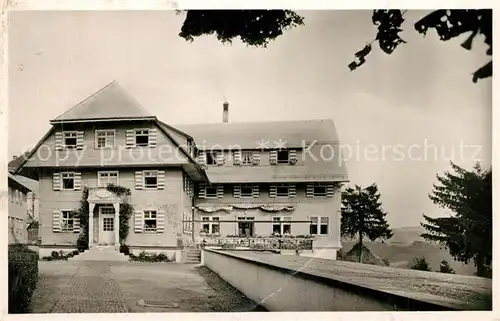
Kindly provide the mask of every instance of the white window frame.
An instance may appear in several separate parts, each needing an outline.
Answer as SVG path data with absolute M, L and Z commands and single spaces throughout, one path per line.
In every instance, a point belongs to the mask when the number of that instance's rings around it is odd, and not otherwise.
M 158 189 L 158 170 L 144 170 L 143 173 L 143 188 L 145 189 L 149 189 L 153 190 Z M 148 186 L 146 183 L 146 178 L 148 177 L 156 177 L 156 184 L 153 188 L 153 186 Z M 145 175 L 148 173 L 155 173 L 155 175 L 154 176 L 150 175 Z
M 142 128 L 140 129 L 134 129 L 134 140 L 135 146 L 140 147 L 145 147 L 149 146 L 150 142 L 150 136 L 149 138 L 150 133 L 150 129 L 148 128 Z M 147 144 L 138 144 L 137 141 L 137 137 L 139 136 L 143 136 L 147 137 L 148 141 Z
M 107 186 L 110 182 L 109 183 L 109 178 L 107 184 L 105 185 L 102 184 L 102 174 L 107 174 L 108 176 L 107 175 L 108 179 L 110 176 L 108 175 L 112 174 L 116 174 L 116 185 L 119 185 L 119 171 L 98 171 L 97 175 L 98 183 L 98 187 L 107 187 Z
M 276 153 L 276 163 L 279 164 L 290 164 L 290 150 L 284 149 L 280 150 L 277 150 Z M 287 160 L 285 161 L 280 161 L 279 156 L 280 153 L 282 153 L 285 152 L 287 153 Z
M 311 222 L 310 225 L 314 225 L 317 226 L 316 231 L 316 233 L 311 233 L 309 234 L 316 235 L 328 235 L 329 233 L 329 217 L 323 216 L 312 216 L 314 217 L 310 217 Z M 326 226 L 326 233 L 322 233 L 321 231 L 321 227 L 323 226 Z M 314 218 L 317 221 L 314 223 L 312 222 Z M 326 219 L 327 222 L 325 223 L 324 224 L 323 219 Z
M 143 210 L 143 228 L 145 233 L 156 233 L 158 229 L 158 211 L 155 209 L 145 209 L 147 210 Z M 147 228 L 146 225 L 146 220 L 154 220 L 155 222 L 155 228 Z M 154 215 L 154 217 L 151 216 Z
M 78 144 L 78 131 L 63 131 L 62 134 L 62 145 L 64 149 L 76 149 Z M 75 144 L 73 145 L 67 145 L 66 142 L 66 138 L 74 138 L 75 140 Z M 68 136 L 70 137 L 67 137 Z
M 75 188 L 75 172 L 61 172 L 60 175 L 61 186 L 61 190 L 74 190 Z M 73 187 L 71 188 L 65 188 L 64 179 L 65 177 L 63 176 L 68 175 L 72 176 L 73 182 Z
M 251 184 L 241 184 L 240 187 L 240 198 L 253 198 L 253 185 Z M 248 194 L 243 194 L 243 190 L 244 186 L 246 188 L 250 188 L 250 193 Z
M 202 216 L 202 233 L 210 235 L 212 234 L 216 234 L 216 235 L 220 234 L 220 217 L 218 216 Z M 208 232 L 205 232 L 204 227 L 204 225 L 208 225 Z M 213 227 L 216 226 L 218 227 L 218 232 L 214 232 Z
M 280 230 L 279 235 L 284 235 L 285 233 L 285 225 L 289 225 L 289 233 L 286 233 L 290 235 L 292 234 L 292 228 L 291 230 L 292 224 L 291 225 L 292 217 L 290 216 L 274 216 L 273 219 L 273 234 L 275 233 L 274 231 L 274 227 L 275 225 L 279 225 L 280 226 Z
M 60 210 L 61 216 L 61 232 L 66 232 L 70 233 L 74 231 L 74 222 L 76 214 L 75 210 L 73 209 L 62 209 Z M 64 228 L 66 227 L 64 226 L 68 226 L 70 221 L 71 221 L 71 228 Z M 69 217 L 65 218 L 65 214 L 71 214 L 71 217 Z M 66 221 L 66 225 L 65 224 Z
M 280 184 L 276 185 L 276 197 L 279 198 L 289 198 L 290 196 L 290 185 L 286 184 Z M 287 194 L 285 195 L 281 195 L 278 193 L 278 189 L 281 187 L 286 187 L 287 189 Z
M 327 195 L 327 185 L 325 184 L 319 183 L 315 183 L 313 186 L 313 197 L 326 197 Z M 323 187 L 324 189 L 324 193 L 316 193 L 315 188 L 317 187 Z
M 205 198 L 208 199 L 214 199 L 218 198 L 218 185 L 209 185 L 204 187 L 205 191 Z M 210 195 L 207 192 L 209 188 L 211 188 L 215 189 L 215 193 Z
M 253 151 L 242 151 L 241 154 L 241 164 L 244 165 L 252 165 L 253 163 Z
M 115 147 L 116 131 L 115 129 L 96 129 L 95 132 L 95 147 L 96 149 L 113 148 Z M 105 144 L 104 146 L 99 147 L 98 140 L 98 138 L 103 138 L 98 136 L 101 134 L 104 134 Z M 108 139 L 112 137 L 112 143 L 108 145 Z M 107 134 L 112 133 L 112 136 Z

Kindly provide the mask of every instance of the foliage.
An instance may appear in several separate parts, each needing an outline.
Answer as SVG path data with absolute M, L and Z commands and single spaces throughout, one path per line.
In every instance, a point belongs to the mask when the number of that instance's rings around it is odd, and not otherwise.
M 424 239 L 444 245 L 456 261 L 467 263 L 472 260 L 477 268 L 477 276 L 487 276 L 489 267 L 492 262 L 492 170 L 483 170 L 478 162 L 470 172 L 452 163 L 451 164 L 454 173 L 447 172 L 442 176 L 437 175 L 438 184 L 434 184 L 432 192 L 429 196 L 432 201 L 441 207 L 452 211 L 456 215 L 448 217 L 433 218 L 423 215 L 425 222 L 421 223 L 427 232 L 421 235 Z
M 120 244 L 119 252 L 124 254 L 126 255 L 130 255 L 130 250 L 128 245 L 124 244 Z
M 187 10 L 186 17 L 178 35 L 188 41 L 192 41 L 198 36 L 216 34 L 218 40 L 224 43 L 231 43 L 233 39 L 239 37 L 247 46 L 266 47 L 270 41 L 282 35 L 284 30 L 304 25 L 304 18 L 291 10 Z M 435 29 L 441 40 L 446 41 L 469 32 L 471 36 L 462 44 L 463 48 L 470 50 L 474 39 L 479 35 L 483 35 L 488 46 L 487 55 L 492 56 L 492 9 L 457 9 L 451 10 L 441 9 L 433 11 L 417 21 L 414 25 L 415 30 L 424 36 L 429 29 Z M 377 33 L 374 41 L 378 42 L 380 49 L 387 54 L 392 54 L 399 45 L 406 42 L 398 35 L 403 30 L 404 14 L 403 10 L 374 10 L 372 16 L 372 23 L 377 26 Z M 372 44 L 368 43 L 362 50 L 355 53 L 355 60 L 348 65 L 350 69 L 354 70 L 365 63 L 366 57 L 372 50 Z M 473 73 L 472 79 L 475 84 L 480 79 L 492 77 L 492 60 Z
M 85 251 L 88 247 L 88 239 L 89 233 L 88 235 L 89 223 L 89 204 L 87 200 L 89 193 L 88 188 L 84 187 L 82 192 L 82 196 L 80 202 L 80 206 L 77 212 L 77 217 L 79 218 L 81 231 L 79 236 L 77 240 L 77 249 L 81 252 Z
M 170 260 L 164 253 L 154 254 L 149 254 L 144 251 L 143 251 L 137 256 L 136 256 L 131 253 L 129 255 L 131 261 L 140 262 L 173 262 L 173 260 Z
M 455 271 L 450 267 L 449 263 L 445 260 L 443 260 L 442 262 L 441 260 L 439 272 L 444 273 L 455 274 Z
M 410 265 L 409 268 L 414 270 L 427 271 L 431 271 L 431 269 L 425 257 L 416 257 Z
M 366 237 L 372 241 L 379 239 L 387 239 L 391 238 L 393 234 L 385 218 L 387 214 L 382 210 L 380 200 L 380 194 L 376 184 L 372 184 L 364 189 L 357 185 L 353 188 L 347 188 L 342 194 L 342 206 L 341 211 L 342 215 L 341 222 L 341 236 L 352 238 L 358 235 L 359 245 L 359 262 L 363 261 L 361 258 L 363 245 L 363 238 Z
M 8 313 L 28 313 L 32 295 L 36 287 L 38 279 L 38 254 L 34 251 L 30 250 L 25 246 L 19 245 L 9 246 L 8 251 Z
M 67 261 L 68 259 L 77 255 L 80 253 L 78 250 L 74 250 L 76 251 L 72 251 L 65 254 L 61 251 L 57 252 L 58 251 L 52 251 L 50 256 L 43 257 L 42 260 L 43 261 L 50 261 L 65 260 Z
M 291 10 L 187 10 L 186 18 L 178 35 L 188 41 L 192 41 L 197 37 L 204 35 L 216 34 L 218 40 L 224 43 L 231 43 L 234 38 L 239 37 L 243 43 L 252 46 L 266 47 L 269 42 L 282 35 L 283 31 L 298 26 L 303 25 L 303 18 Z

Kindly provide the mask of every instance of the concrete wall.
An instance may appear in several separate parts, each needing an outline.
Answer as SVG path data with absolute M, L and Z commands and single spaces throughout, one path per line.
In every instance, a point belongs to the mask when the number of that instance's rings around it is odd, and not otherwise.
M 448 308 L 386 292 L 381 291 L 330 278 L 278 267 L 265 263 L 239 257 L 220 251 L 205 249 L 202 254 L 202 263 L 244 294 L 250 299 L 271 311 L 383 311 L 406 310 L 450 310 Z
M 124 169 L 106 168 L 106 170 L 119 170 L 119 185 L 129 188 L 131 192 L 131 204 L 135 210 L 154 209 L 165 211 L 165 231 L 161 233 L 134 233 L 134 216 L 132 215 L 129 222 L 130 231 L 126 243 L 132 246 L 148 246 L 176 248 L 178 244 L 177 240 L 182 234 L 182 216 L 184 209 L 182 190 L 182 170 L 178 168 L 161 168 L 154 167 L 150 169 L 165 169 L 165 186 L 163 190 L 136 190 L 134 181 L 135 169 Z M 79 209 L 82 191 L 65 191 L 53 191 L 52 172 L 42 171 L 40 177 L 40 233 L 42 240 L 42 245 L 75 245 L 78 237 L 78 233 L 53 233 L 52 228 L 52 210 L 69 209 Z M 97 170 L 82 171 L 82 187 L 97 187 Z

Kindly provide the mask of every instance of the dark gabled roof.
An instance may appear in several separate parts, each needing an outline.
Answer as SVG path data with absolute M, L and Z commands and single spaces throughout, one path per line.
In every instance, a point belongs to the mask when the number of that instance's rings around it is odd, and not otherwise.
M 82 121 L 104 120 L 147 119 L 153 119 L 157 118 L 150 114 L 115 81 L 109 84 L 87 98 L 55 119 L 50 121 L 53 124 L 58 123 Z
M 174 126 L 193 137 L 199 149 L 240 149 L 261 149 L 263 144 L 269 148 L 274 148 L 277 143 L 281 142 L 285 144 L 284 148 L 301 148 L 316 141 L 316 144 L 325 143 L 333 144 L 339 141 L 333 120 L 329 119 L 321 119 L 317 120 L 279 121 L 253 122 L 216 123 L 204 124 L 182 125 Z
M 13 187 L 26 193 L 32 192 L 31 191 L 31 189 L 24 184 L 14 175 L 10 173 L 8 173 L 8 185 Z

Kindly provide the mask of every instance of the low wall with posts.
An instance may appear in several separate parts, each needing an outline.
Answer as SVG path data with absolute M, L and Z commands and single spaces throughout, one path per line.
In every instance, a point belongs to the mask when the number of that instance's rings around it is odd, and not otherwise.
M 224 250 L 217 250 L 205 248 L 202 254 L 202 263 L 253 301 L 271 311 L 392 311 L 485 310 L 491 309 L 491 280 L 481 278 L 420 271 L 398 269 L 347 262 L 324 260 L 259 252 Z M 428 286 L 426 290 L 416 290 L 414 284 Z M 451 294 L 447 296 L 445 290 L 449 288 Z
M 290 252 L 296 253 L 307 252 L 312 252 L 313 248 L 313 238 L 296 238 L 286 237 L 280 238 L 274 237 L 270 238 L 260 237 L 247 238 L 241 237 L 218 237 L 216 238 L 204 238 L 201 244 L 204 247 L 216 249 L 247 249 L 259 251 Z

